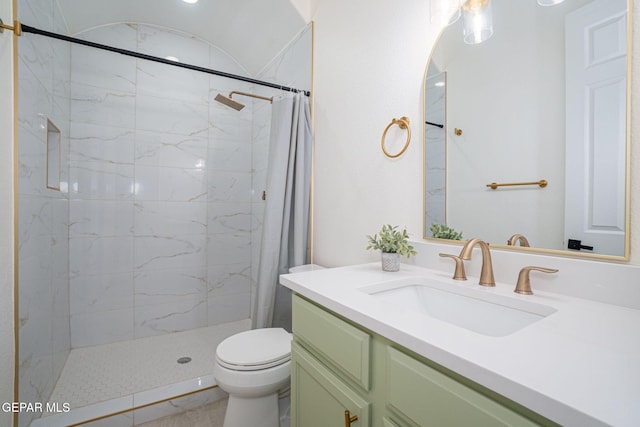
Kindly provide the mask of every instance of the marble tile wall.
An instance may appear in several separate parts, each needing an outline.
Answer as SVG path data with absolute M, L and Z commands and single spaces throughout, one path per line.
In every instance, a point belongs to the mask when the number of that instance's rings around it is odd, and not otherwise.
M 75 45 L 71 52 L 70 245 L 72 346 L 79 347 L 173 332 L 242 319 L 249 317 L 250 294 L 252 205 L 251 104 L 239 113 L 213 100 L 215 95 L 233 90 L 252 91 L 248 84 L 206 74 Z M 103 27 L 81 34 L 82 38 L 160 57 L 175 56 L 182 62 L 244 75 L 241 67 L 222 51 L 188 35 L 144 25 L 117 24 Z
M 262 219 L 262 191 L 267 164 L 270 104 L 264 102 L 254 115 L 254 102 L 247 97 L 245 110 L 237 112 L 213 100 L 217 93 L 259 90 L 246 83 L 158 64 L 27 34 L 20 39 L 19 82 L 20 109 L 19 180 L 20 280 L 20 398 L 24 401 L 46 401 L 65 362 L 70 348 L 143 337 L 249 318 L 253 265 L 258 261 Z M 238 74 L 247 73 L 223 51 L 187 35 L 143 25 L 118 24 L 94 29 L 77 37 L 159 56 L 175 55 L 181 61 Z M 20 20 L 32 26 L 66 34 L 55 0 L 19 0 Z M 45 119 L 50 118 L 62 132 L 61 192 L 45 188 Z M 278 60 L 269 68 L 277 73 L 298 73 L 299 60 Z M 291 57 L 290 50 L 303 43 L 310 56 L 310 31 L 284 50 L 283 57 Z M 310 88 L 311 63 L 303 60 L 308 81 L 302 86 Z M 299 86 L 295 80 L 280 83 Z
M 69 150 L 69 92 L 70 48 L 66 43 L 25 33 L 19 40 L 18 81 L 18 129 L 20 137 L 18 152 L 18 197 L 19 263 L 18 268 L 20 292 L 19 299 L 19 379 L 20 401 L 43 402 L 47 400 L 63 367 L 70 349 L 68 251 L 68 170 L 66 160 Z M 67 33 L 55 0 L 29 1 L 20 0 L 18 6 L 19 20 L 46 30 Z M 47 119 L 60 130 L 60 190 L 47 188 Z M 19 420 L 20 425 L 28 425 L 34 414 L 22 413 Z
M 426 80 L 426 93 L 425 102 L 426 120 L 435 123 L 445 125 L 445 129 L 430 125 L 426 125 L 425 131 L 426 141 L 426 154 L 425 158 L 426 164 L 425 188 L 427 196 L 425 209 L 426 213 L 425 225 L 427 235 L 432 235 L 428 228 L 433 224 L 446 224 L 446 94 L 446 73 L 442 72 L 430 77 Z

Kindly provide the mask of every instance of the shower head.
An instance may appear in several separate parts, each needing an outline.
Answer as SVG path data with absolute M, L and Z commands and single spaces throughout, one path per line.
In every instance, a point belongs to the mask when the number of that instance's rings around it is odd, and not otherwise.
M 215 100 L 224 104 L 238 111 L 239 111 L 246 106 L 232 99 L 232 97 L 234 94 L 246 96 L 258 99 L 266 100 L 273 103 L 273 97 L 267 97 L 256 95 L 249 93 L 237 91 L 231 91 L 227 97 L 220 94 L 216 94 Z
M 215 98 L 215 100 L 236 110 L 239 111 L 245 107 L 246 106 L 236 101 L 231 98 L 232 93 L 230 93 L 228 97 L 224 96 L 221 94 L 217 94 Z

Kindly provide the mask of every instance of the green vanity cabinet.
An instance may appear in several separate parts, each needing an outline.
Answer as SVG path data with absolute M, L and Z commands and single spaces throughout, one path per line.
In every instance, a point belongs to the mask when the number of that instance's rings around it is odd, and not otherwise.
M 364 427 L 489 426 L 518 426 L 557 425 L 504 397 L 401 347 L 386 339 L 330 312 L 296 294 L 293 298 L 293 329 L 291 387 L 291 427 L 340 427 L 345 426 Z M 350 412 L 351 424 L 345 417 L 345 410 Z

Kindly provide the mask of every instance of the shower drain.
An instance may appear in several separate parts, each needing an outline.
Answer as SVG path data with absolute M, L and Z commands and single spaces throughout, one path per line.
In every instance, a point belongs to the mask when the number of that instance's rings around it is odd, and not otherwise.
M 180 357 L 177 361 L 178 364 L 184 364 L 188 363 L 192 361 L 192 358 L 190 357 Z

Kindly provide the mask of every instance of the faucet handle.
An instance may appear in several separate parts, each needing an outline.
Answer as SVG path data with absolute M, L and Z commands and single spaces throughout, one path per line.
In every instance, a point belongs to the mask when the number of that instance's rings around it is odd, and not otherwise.
M 527 266 L 520 270 L 518 278 L 516 287 L 514 292 L 521 294 L 528 295 L 532 295 L 533 293 L 531 289 L 529 273 L 532 270 L 538 271 L 546 273 L 555 273 L 559 271 L 558 269 L 552 269 L 540 267 L 532 266 Z
M 453 277 L 454 280 L 467 280 L 465 272 L 463 260 L 458 256 L 444 253 L 440 253 L 439 256 L 441 257 L 445 257 L 454 259 L 455 263 L 455 269 Z

